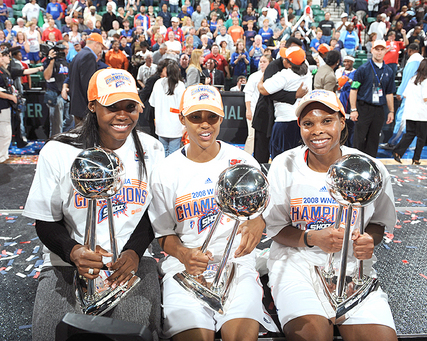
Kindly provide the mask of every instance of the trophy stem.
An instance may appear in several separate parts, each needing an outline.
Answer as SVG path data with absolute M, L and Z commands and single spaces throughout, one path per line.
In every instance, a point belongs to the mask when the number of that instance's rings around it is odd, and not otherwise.
M 327 261 L 325 267 L 323 271 L 325 277 L 328 278 L 332 278 L 334 275 L 333 261 L 334 253 L 329 253 L 328 256 Z M 339 205 L 339 209 L 336 218 L 334 226 L 334 229 L 339 229 L 341 222 L 343 211 L 343 205 Z
M 201 248 L 201 252 L 204 253 L 205 253 L 212 237 L 223 215 L 221 211 L 219 211 L 213 224 L 203 244 Z
M 85 234 L 85 245 L 88 245 L 91 251 L 95 251 L 96 245 L 96 200 L 94 199 L 88 199 L 88 207 L 86 223 Z M 89 279 L 87 281 L 87 293 L 88 297 L 92 297 L 95 293 L 95 285 L 93 280 Z
M 114 223 L 113 214 L 114 216 L 112 205 L 112 201 L 110 196 L 107 200 L 108 221 L 110 238 L 110 243 L 111 251 L 113 255 L 112 259 L 113 263 L 117 261 L 118 255 L 118 249 L 116 236 L 114 227 Z
M 212 290 L 213 290 L 218 287 L 223 271 L 228 261 L 233 242 L 238 228 L 240 224 L 240 221 L 236 220 L 232 231 L 230 235 L 229 239 L 225 248 L 223 256 L 214 280 L 212 284 Z
M 355 277 L 353 280 L 355 284 L 359 285 L 363 284 L 364 273 L 363 272 L 363 260 L 357 260 L 357 264 L 355 272 Z M 359 230 L 361 235 L 365 234 L 364 233 L 364 207 L 360 207 L 360 221 Z
M 353 209 L 352 205 L 348 206 L 346 223 L 344 235 L 343 246 L 341 256 L 340 268 L 339 273 L 336 292 L 336 297 L 344 299 L 343 295 L 345 290 L 346 278 L 347 262 L 348 248 L 350 236 L 351 224 L 352 215 Z

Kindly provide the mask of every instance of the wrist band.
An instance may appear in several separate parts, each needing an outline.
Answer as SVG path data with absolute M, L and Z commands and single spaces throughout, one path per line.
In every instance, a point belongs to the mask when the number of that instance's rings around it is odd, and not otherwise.
M 313 245 L 309 245 L 307 241 L 308 231 L 309 233 L 308 229 L 306 232 L 305 230 L 304 237 L 304 242 L 305 246 L 311 248 L 315 246 Z

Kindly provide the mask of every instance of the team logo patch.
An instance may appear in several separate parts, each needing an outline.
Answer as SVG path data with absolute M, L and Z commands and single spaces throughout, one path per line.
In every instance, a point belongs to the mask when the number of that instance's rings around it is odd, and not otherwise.
M 321 230 L 330 226 L 334 223 L 322 217 L 319 218 L 311 222 L 307 223 L 307 231 L 308 229 L 315 230 Z
M 112 201 L 113 216 L 117 216 L 121 213 L 126 215 L 127 205 L 127 204 L 128 203 L 119 201 L 116 197 Z M 98 223 L 100 223 L 108 218 L 107 202 L 105 201 L 104 205 L 101 207 L 98 213 Z
M 209 95 L 207 94 L 201 94 L 199 97 L 199 101 L 208 99 L 209 97 Z
M 195 226 L 196 225 L 194 221 L 192 221 L 194 220 L 190 221 L 190 229 L 193 229 Z
M 208 228 L 211 227 L 215 220 L 218 213 L 218 211 L 216 210 L 210 210 L 210 211 L 200 218 L 198 224 L 198 232 L 199 234 Z
M 231 166 L 242 163 L 242 160 L 238 159 L 230 159 L 229 162 L 229 166 Z
M 116 84 L 116 88 L 120 87 L 121 86 L 125 85 L 125 82 L 123 81 L 117 81 Z

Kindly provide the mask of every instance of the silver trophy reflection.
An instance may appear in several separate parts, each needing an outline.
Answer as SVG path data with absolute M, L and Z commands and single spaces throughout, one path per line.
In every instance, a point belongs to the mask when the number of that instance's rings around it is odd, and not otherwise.
M 125 170 L 121 161 L 117 155 L 111 151 L 96 147 L 83 151 L 77 156 L 72 165 L 70 172 L 72 184 L 75 189 L 80 195 L 88 200 L 88 207 L 84 241 L 84 245 L 89 246 L 90 250 L 95 251 L 96 244 L 96 230 L 97 200 L 106 200 L 107 204 L 108 221 L 112 258 L 112 262 L 116 261 L 118 257 L 117 241 L 114 229 L 113 211 L 111 198 L 119 192 L 122 188 L 125 176 Z M 133 285 L 128 288 L 126 284 L 113 289 L 105 285 L 104 280 L 109 276 L 110 272 L 106 270 L 101 270 L 99 277 L 93 280 L 81 276 L 76 269 L 74 281 L 77 299 L 84 314 L 95 315 L 102 315 L 114 307 L 125 294 L 141 280 L 134 275 Z
M 201 248 L 202 253 L 206 252 L 208 246 L 217 227 L 221 220 L 223 214 L 235 220 L 234 226 L 230 235 L 221 260 L 214 275 L 213 282 L 209 283 L 203 275 L 197 276 L 192 276 L 185 271 L 174 276 L 176 281 L 204 305 L 221 314 L 225 313 L 225 304 L 230 292 L 235 272 L 235 263 L 228 262 L 233 242 L 239 226 L 242 221 L 255 218 L 262 214 L 268 204 L 269 198 L 269 191 L 267 179 L 261 171 L 253 166 L 245 164 L 238 164 L 224 170 L 220 175 L 216 185 L 215 194 L 215 199 L 220 210 Z
M 350 154 L 342 157 L 329 167 L 326 181 L 328 190 L 331 196 L 340 204 L 334 228 L 339 229 L 345 206 L 347 207 L 347 212 L 339 272 L 336 276 L 333 265 L 333 254 L 329 254 L 326 267 L 315 267 L 318 277 L 321 281 L 324 292 L 336 313 L 335 321 L 339 322 L 348 318 L 347 313 L 367 297 L 371 292 L 376 290 L 379 284 L 377 278 L 372 278 L 363 274 L 363 261 L 358 260 L 354 276 L 346 276 L 348 250 L 353 212 L 356 208 L 360 210 L 359 226 L 360 234 L 364 234 L 364 207 L 373 202 L 380 194 L 382 187 L 382 176 L 376 164 L 370 158 L 357 154 Z

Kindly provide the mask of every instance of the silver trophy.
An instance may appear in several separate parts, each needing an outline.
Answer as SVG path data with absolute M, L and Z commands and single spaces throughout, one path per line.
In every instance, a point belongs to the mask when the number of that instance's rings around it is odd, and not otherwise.
M 335 323 L 340 323 L 349 317 L 348 313 L 367 297 L 370 293 L 376 290 L 379 285 L 378 280 L 363 274 L 363 261 L 358 260 L 354 276 L 346 276 L 348 250 L 351 228 L 351 221 L 354 209 L 359 209 L 360 217 L 360 234 L 364 234 L 364 207 L 373 202 L 380 194 L 382 187 L 382 176 L 376 164 L 370 158 L 357 154 L 350 154 L 342 157 L 329 167 L 326 181 L 328 190 L 331 196 L 340 204 L 334 228 L 338 229 L 343 218 L 344 206 L 348 207 L 347 211 L 343 244 L 339 272 L 337 276 L 333 266 L 333 254 L 329 254 L 325 267 L 315 267 L 316 272 L 322 284 L 324 292 L 336 313 Z
M 106 200 L 107 204 L 108 220 L 112 258 L 112 262 L 116 261 L 118 257 L 117 241 L 114 229 L 113 211 L 111 198 L 119 192 L 123 186 L 125 175 L 125 169 L 119 157 L 113 152 L 97 147 L 83 151 L 77 156 L 72 165 L 70 172 L 72 184 L 76 191 L 84 198 L 88 199 L 88 208 L 84 241 L 84 245 L 88 245 L 91 251 L 95 251 L 96 244 L 96 232 L 97 200 Z M 105 285 L 104 280 L 110 276 L 111 272 L 107 270 L 102 270 L 97 278 L 93 280 L 81 276 L 76 269 L 74 281 L 77 299 L 84 314 L 93 315 L 102 315 L 117 305 L 121 298 L 141 280 L 134 275 L 132 286 L 128 287 L 128 282 L 122 286 L 118 286 L 114 289 Z
M 177 282 L 204 305 L 221 314 L 225 313 L 225 304 L 229 295 L 235 273 L 235 263 L 228 261 L 233 242 L 239 226 L 241 222 L 258 217 L 265 209 L 269 200 L 269 189 L 267 179 L 260 170 L 250 165 L 244 164 L 238 164 L 224 170 L 220 175 L 215 188 L 215 199 L 219 208 L 219 212 L 201 248 L 201 252 L 205 253 L 223 214 L 233 219 L 235 223 L 216 271 L 205 271 L 204 274 L 197 276 L 190 275 L 186 271 L 177 274 L 173 277 Z M 213 277 L 213 281 L 210 282 L 206 277 Z

